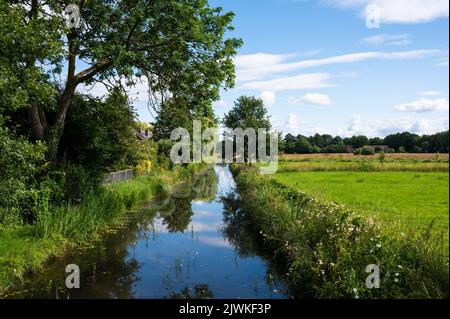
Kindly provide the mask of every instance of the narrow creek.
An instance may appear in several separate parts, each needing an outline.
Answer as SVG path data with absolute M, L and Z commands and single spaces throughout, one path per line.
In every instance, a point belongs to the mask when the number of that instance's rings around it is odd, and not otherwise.
M 223 197 L 231 198 L 236 197 L 234 180 L 227 166 L 217 165 L 212 169 L 197 175 L 191 182 L 179 186 L 171 193 L 156 199 L 136 213 L 130 215 L 127 226 L 117 232 L 106 236 L 104 240 L 91 248 L 49 261 L 43 270 L 30 276 L 24 285 L 11 294 L 11 298 L 289 298 L 289 293 L 268 260 L 260 256 L 243 228 L 232 212 L 227 212 Z M 65 284 L 65 269 L 68 264 L 79 265 L 81 277 L 79 289 L 66 289 Z

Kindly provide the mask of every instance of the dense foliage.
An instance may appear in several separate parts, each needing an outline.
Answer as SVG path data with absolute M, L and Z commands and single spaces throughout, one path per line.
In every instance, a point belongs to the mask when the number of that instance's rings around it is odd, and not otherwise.
M 7 227 L 16 223 L 21 224 L 35 221 L 39 211 L 47 206 L 51 196 L 58 196 L 53 191 L 51 181 L 46 178 L 48 170 L 45 164 L 45 145 L 41 143 L 35 144 L 30 143 L 24 139 L 15 137 L 7 130 L 0 127 L 0 148 L 1 152 L 0 161 L 0 166 L 2 169 L 0 176 L 0 224 Z
M 241 43 L 240 39 L 224 38 L 225 33 L 231 29 L 232 13 L 224 13 L 221 8 L 212 8 L 206 0 L 106 1 L 102 0 L 88 1 L 1 1 L 0 42 L 2 49 L 0 68 L 0 95 L 7 104 L 13 104 L 15 108 L 27 110 L 29 133 L 34 140 L 48 140 L 47 158 L 57 161 L 57 152 L 68 112 L 72 108 L 76 90 L 79 86 L 100 81 L 131 85 L 146 80 L 154 111 L 159 112 L 163 101 L 173 96 L 184 98 L 197 113 L 208 113 L 212 101 L 218 99 L 220 87 L 231 87 L 234 83 L 234 67 L 232 59 Z M 79 5 L 81 22 L 78 28 L 70 28 L 65 24 L 64 11 L 68 4 Z M 84 61 L 86 68 L 78 70 L 80 60 Z M 56 81 L 64 75 L 65 81 Z
M 224 36 L 233 28 L 231 24 L 234 14 L 209 5 L 207 0 L 106 1 L 102 0 L 30 1 L 0 1 L 0 149 L 5 170 L 0 179 L 0 226 L 9 223 L 35 222 L 39 205 L 60 205 L 62 201 L 80 202 L 103 183 L 107 172 L 140 166 L 146 172 L 156 167 L 171 168 L 167 157 L 172 143 L 167 141 L 167 133 L 176 125 L 192 127 L 192 119 L 199 119 L 208 126 L 216 124 L 211 102 L 218 99 L 220 88 L 234 86 L 233 58 L 242 40 Z M 127 95 L 127 89 L 136 84 L 147 85 L 150 104 L 156 119 L 153 138 L 143 137 L 138 133 L 143 127 L 142 123 L 136 123 L 136 115 Z M 68 4 L 79 5 L 81 22 L 77 28 L 70 28 L 65 21 L 65 9 Z M 109 91 L 102 99 L 77 93 L 81 87 L 92 84 L 105 85 Z

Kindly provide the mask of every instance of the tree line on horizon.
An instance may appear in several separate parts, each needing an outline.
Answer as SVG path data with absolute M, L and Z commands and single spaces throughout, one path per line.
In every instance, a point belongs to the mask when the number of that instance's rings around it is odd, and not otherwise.
M 283 149 L 286 154 L 334 153 L 346 153 L 369 146 L 381 146 L 386 145 L 394 152 L 425 153 L 437 153 L 435 152 L 445 153 L 449 152 L 449 130 L 429 135 L 422 135 L 406 132 L 391 134 L 383 138 L 379 137 L 370 138 L 364 135 L 361 135 L 344 138 L 327 134 L 317 134 L 308 137 L 300 134 L 295 136 L 289 133 L 283 139 Z

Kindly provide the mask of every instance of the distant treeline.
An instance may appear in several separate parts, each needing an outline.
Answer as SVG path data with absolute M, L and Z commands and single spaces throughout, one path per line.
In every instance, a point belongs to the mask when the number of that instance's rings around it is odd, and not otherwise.
M 438 152 L 445 153 L 449 153 L 449 130 L 431 135 L 419 135 L 407 132 L 392 134 L 382 138 L 376 137 L 372 138 L 362 135 L 345 138 L 324 134 L 322 135 L 318 134 L 308 137 L 301 135 L 295 136 L 291 134 L 287 134 L 284 139 L 284 152 L 288 154 L 328 153 L 345 153 L 368 146 L 379 146 L 386 145 L 394 152 L 429 153 L 434 153 Z

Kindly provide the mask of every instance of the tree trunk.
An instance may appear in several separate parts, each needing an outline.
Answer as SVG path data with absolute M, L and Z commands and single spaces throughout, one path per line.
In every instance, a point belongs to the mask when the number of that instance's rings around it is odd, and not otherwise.
M 30 107 L 28 111 L 28 118 L 31 129 L 32 134 L 31 138 L 35 141 L 39 141 L 44 140 L 45 136 L 46 124 L 45 115 L 42 108 L 38 104 L 37 100 L 32 100 Z M 39 5 L 38 0 L 31 0 L 31 7 L 29 13 L 30 22 L 36 18 L 37 11 Z M 27 57 L 26 64 L 28 68 L 34 67 L 35 63 L 35 57 L 30 54 Z
M 48 147 L 47 159 L 55 163 L 57 160 L 57 156 L 59 144 L 64 130 L 65 118 L 69 107 L 73 100 L 75 90 L 75 86 L 69 85 L 60 97 L 58 101 L 58 112 L 57 117 L 55 123 L 51 128 L 48 133 L 47 139 Z
M 32 139 L 35 141 L 39 141 L 44 140 L 46 127 L 42 120 L 44 118 L 43 110 L 39 111 L 39 107 L 37 102 L 31 102 L 31 107 L 28 111 L 28 116 L 31 128 L 32 134 Z M 41 115 L 39 114 L 42 113 Z

